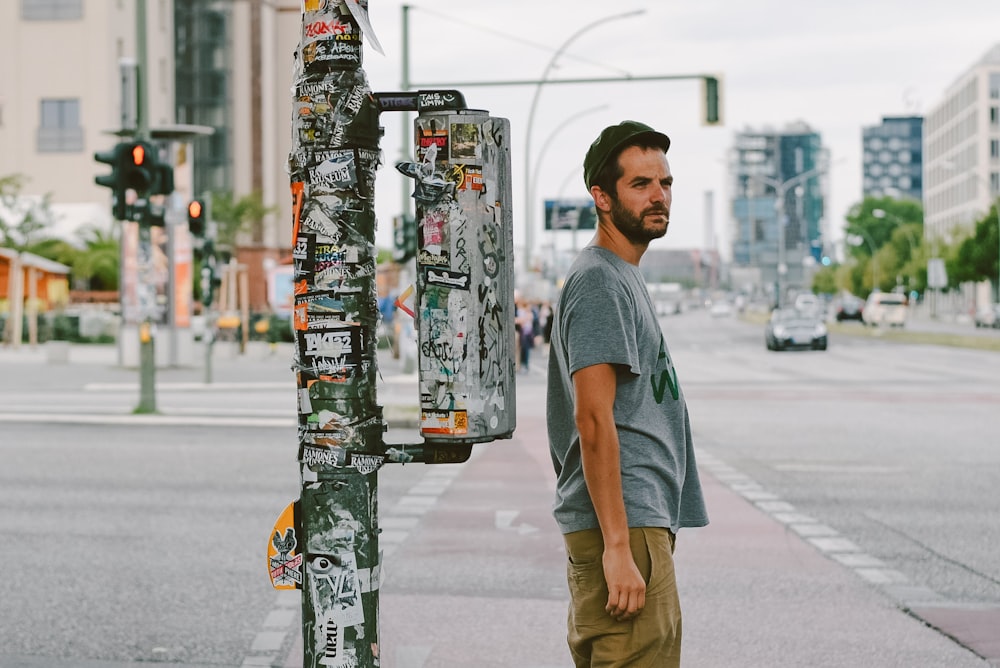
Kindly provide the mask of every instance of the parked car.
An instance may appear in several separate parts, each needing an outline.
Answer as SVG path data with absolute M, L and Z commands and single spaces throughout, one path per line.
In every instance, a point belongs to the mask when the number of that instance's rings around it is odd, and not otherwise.
M 979 309 L 975 314 L 974 320 L 976 328 L 985 327 L 1000 328 L 1000 304 L 993 304 Z
M 796 309 L 776 309 L 772 313 L 765 330 L 765 341 L 767 349 L 777 351 L 793 348 L 801 348 L 817 350 L 826 350 L 828 346 L 827 328 L 818 314 Z
M 864 301 L 857 297 L 853 296 L 846 296 L 837 300 L 834 305 L 835 319 L 839 322 L 847 320 L 856 320 L 861 321 L 863 318 L 863 313 Z
M 871 326 L 878 326 L 887 325 L 895 327 L 903 327 L 906 321 L 908 308 L 906 296 L 898 293 L 873 292 L 868 297 L 862 311 L 862 319 L 865 324 Z

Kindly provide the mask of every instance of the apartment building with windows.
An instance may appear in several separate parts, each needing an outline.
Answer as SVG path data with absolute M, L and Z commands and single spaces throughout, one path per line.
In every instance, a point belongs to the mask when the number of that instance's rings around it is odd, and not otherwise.
M 923 116 L 885 116 L 879 125 L 864 127 L 862 133 L 863 165 L 863 197 L 889 197 L 921 201 L 923 193 Z
M 56 217 L 55 231 L 69 235 L 75 227 L 88 223 L 110 225 L 111 198 L 108 190 L 94 184 L 94 177 L 108 168 L 94 161 L 94 152 L 107 150 L 119 140 L 109 133 L 121 127 L 120 58 L 136 58 L 136 3 L 132 0 L 13 0 L 0 3 L 0 176 L 22 175 L 27 179 L 21 195 L 38 198 L 49 194 Z M 147 0 L 146 33 L 149 72 L 146 76 L 148 100 L 147 113 L 150 126 L 174 123 L 173 16 L 171 2 Z
M 924 193 L 925 233 L 932 239 L 956 240 L 971 233 L 977 220 L 981 219 L 1000 195 L 1000 42 L 955 80 L 926 117 L 924 153 Z
M 28 179 L 22 194 L 33 198 L 49 194 L 58 221 L 53 231 L 65 237 L 86 223 L 111 224 L 111 192 L 95 184 L 94 177 L 108 172 L 108 167 L 94 161 L 94 152 L 107 150 L 119 140 L 109 133 L 121 127 L 120 59 L 138 60 L 137 9 L 145 7 L 146 74 L 146 125 L 151 128 L 190 124 L 212 127 L 214 134 L 191 140 L 191 155 L 180 156 L 192 173 L 178 183 L 186 198 L 209 191 L 233 193 L 237 198 L 257 191 L 275 211 L 253 225 L 239 242 L 238 258 L 248 268 L 252 308 L 267 309 L 264 273 L 290 245 L 290 200 L 285 167 L 290 146 L 292 59 L 301 31 L 301 0 L 238 1 L 234 0 L 12 0 L 0 3 L 0 176 L 22 174 Z

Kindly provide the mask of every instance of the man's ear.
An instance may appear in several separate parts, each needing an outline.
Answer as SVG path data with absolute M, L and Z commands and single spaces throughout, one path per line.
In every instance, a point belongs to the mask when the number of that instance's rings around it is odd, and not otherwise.
M 595 185 L 590 188 L 591 195 L 595 203 L 596 209 L 604 211 L 610 211 L 611 201 L 610 196 L 599 186 Z

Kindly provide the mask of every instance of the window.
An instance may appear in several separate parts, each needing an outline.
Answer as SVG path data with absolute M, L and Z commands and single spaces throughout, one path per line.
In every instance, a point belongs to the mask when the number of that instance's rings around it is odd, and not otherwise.
M 83 130 L 80 124 L 80 104 L 78 99 L 43 99 L 41 103 L 40 116 L 40 125 L 38 129 L 37 148 L 38 152 L 78 152 L 83 150 Z
M 990 139 L 990 156 L 992 159 L 996 159 L 1000 158 L 1000 140 L 996 139 Z
M 989 114 L 990 116 L 990 125 L 996 126 L 1000 125 L 1000 107 L 995 106 L 991 106 Z
M 83 11 L 82 0 L 21 0 L 21 11 L 22 19 L 27 20 L 55 21 L 64 20 L 75 20 L 83 18 Z

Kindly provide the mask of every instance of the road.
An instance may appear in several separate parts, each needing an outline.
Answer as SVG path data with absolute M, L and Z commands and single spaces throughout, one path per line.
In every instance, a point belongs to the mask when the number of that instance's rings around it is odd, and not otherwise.
M 703 475 L 713 490 L 713 529 L 681 533 L 678 554 L 680 585 L 687 604 L 686 655 L 698 666 L 844 665 L 977 666 L 989 664 L 903 611 L 956 610 L 981 616 L 1000 612 L 1000 493 L 1000 451 L 995 444 L 1000 425 L 1000 354 L 835 336 L 827 352 L 767 352 L 761 326 L 694 312 L 662 321 L 690 408 Z M 264 550 L 274 518 L 299 492 L 295 465 L 294 384 L 286 358 L 257 350 L 248 359 L 220 356 L 213 389 L 201 386 L 199 369 L 168 370 L 158 374 L 160 416 L 131 416 L 137 376 L 98 357 L 61 366 L 5 351 L 0 360 L 0 556 L 8 569 L 0 584 L 0 668 L 115 668 L 149 662 L 181 666 L 298 665 L 297 595 L 274 593 L 266 580 Z M 385 557 L 381 632 L 384 666 L 391 668 L 479 667 L 558 668 L 569 666 L 563 640 L 566 599 L 561 542 L 549 514 L 553 480 L 544 441 L 544 375 L 537 357 L 532 372 L 519 377 L 518 430 L 512 441 L 476 447 L 472 461 L 456 466 L 388 466 L 380 474 L 380 514 Z M 731 524 L 737 520 L 793 556 L 784 575 L 771 577 L 765 563 L 752 569 Z M 381 401 L 405 401 L 415 386 L 386 360 Z M 823 610 L 791 635 L 783 616 Z M 417 438 L 409 431 L 392 431 L 390 440 Z

